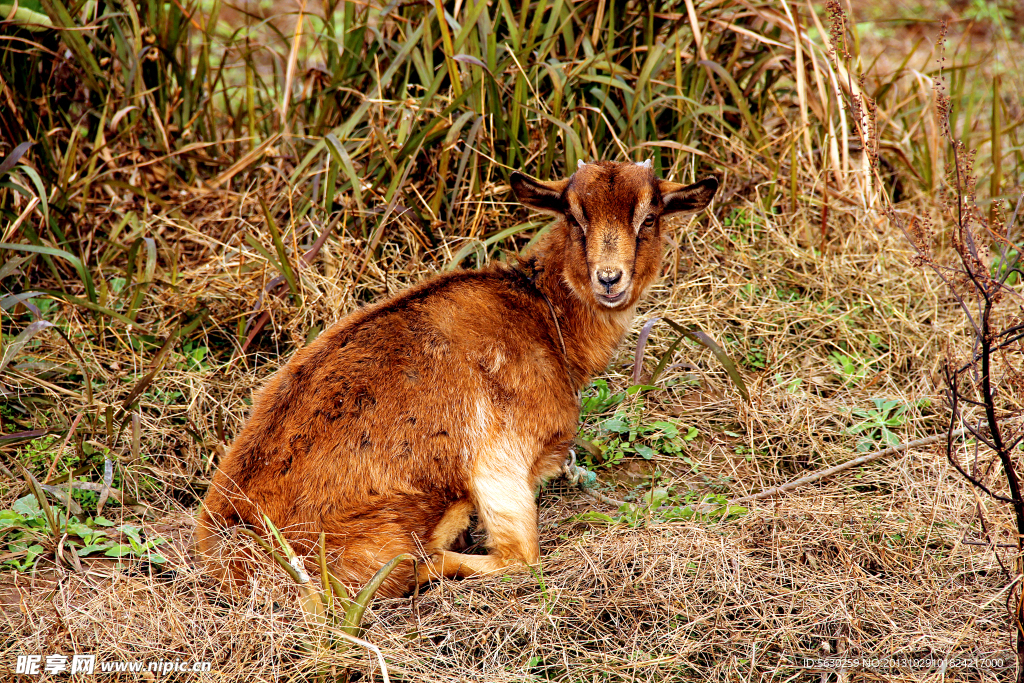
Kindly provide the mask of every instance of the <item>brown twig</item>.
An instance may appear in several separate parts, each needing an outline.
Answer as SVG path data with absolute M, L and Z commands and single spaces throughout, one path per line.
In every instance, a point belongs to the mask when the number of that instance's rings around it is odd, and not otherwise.
M 586 488 L 579 486 L 580 490 L 587 495 L 601 502 L 618 507 L 620 507 L 627 504 L 627 502 L 615 499 L 605 495 L 595 490 Z
M 952 432 L 934 435 L 874 452 L 794 480 L 780 486 L 733 500 L 728 504 L 733 505 L 760 500 L 793 490 L 804 485 L 809 484 L 859 465 L 868 463 L 881 458 L 913 448 L 929 445 L 950 438 L 955 438 L 968 433 L 968 429 L 962 428 Z
M 56 468 L 62 457 L 63 453 L 75 432 L 79 423 L 84 415 L 84 412 L 80 412 L 74 419 L 60 448 L 55 454 L 54 459 L 49 468 L 46 476 L 43 480 L 43 483 L 49 483 L 54 473 Z

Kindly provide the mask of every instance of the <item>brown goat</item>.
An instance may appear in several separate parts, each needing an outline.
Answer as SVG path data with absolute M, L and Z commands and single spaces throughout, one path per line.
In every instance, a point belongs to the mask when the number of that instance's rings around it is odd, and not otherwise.
M 402 563 L 381 587 L 382 595 L 399 596 L 431 577 L 468 576 L 536 564 L 539 560 L 535 487 L 559 472 L 578 426 L 578 393 L 592 375 L 603 370 L 628 329 L 637 302 L 659 273 L 662 255 L 662 219 L 671 214 L 696 212 L 708 206 L 719 184 L 712 177 L 688 186 L 656 179 L 649 163 L 582 163 L 569 179 L 543 183 L 513 172 L 511 186 L 521 203 L 559 218 L 533 251 L 509 265 L 495 263 L 483 269 L 438 275 L 392 298 L 349 315 L 295 355 L 257 394 L 250 418 L 217 471 L 199 517 L 198 548 L 208 560 L 218 563 L 223 578 L 242 579 L 246 557 L 218 555 L 218 529 L 240 524 L 266 534 L 261 515 L 266 514 L 300 554 L 313 553 L 323 530 L 332 570 L 343 583 L 357 588 L 398 553 L 429 554 L 416 577 L 409 563 Z M 450 550 L 475 509 L 487 536 L 488 555 L 467 555 Z

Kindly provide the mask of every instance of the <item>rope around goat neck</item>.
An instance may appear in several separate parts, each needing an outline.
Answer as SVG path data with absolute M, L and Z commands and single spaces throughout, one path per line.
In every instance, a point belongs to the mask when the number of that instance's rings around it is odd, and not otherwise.
M 595 473 L 577 464 L 575 450 L 570 447 L 569 456 L 563 466 L 562 472 L 571 484 L 587 495 L 601 502 L 619 507 L 626 505 L 626 502 L 609 497 L 595 490 L 597 483 L 597 477 Z M 534 278 L 536 273 L 532 276 L 517 268 L 513 269 L 526 279 L 542 297 L 546 303 L 557 334 L 570 384 L 572 386 L 571 374 L 569 370 L 569 360 L 564 339 L 555 309 L 547 294 L 538 286 Z M 578 401 L 580 392 L 577 392 Z

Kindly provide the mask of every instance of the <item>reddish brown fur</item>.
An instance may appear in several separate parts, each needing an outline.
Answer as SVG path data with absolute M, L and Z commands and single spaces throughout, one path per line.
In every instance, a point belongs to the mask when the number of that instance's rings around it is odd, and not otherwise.
M 628 327 L 637 301 L 658 274 L 661 261 L 661 217 L 669 213 L 698 211 L 710 202 L 718 183 L 710 178 L 688 187 L 657 180 L 646 164 L 600 162 L 581 166 L 570 179 L 545 184 L 513 173 L 512 186 L 523 204 L 561 217 L 532 253 L 512 267 L 502 265 L 435 276 L 389 300 L 353 313 L 299 352 L 258 392 L 250 418 L 216 473 L 198 521 L 198 545 L 205 557 L 219 565 L 224 577 L 244 577 L 246 557 L 219 557 L 218 529 L 241 524 L 265 534 L 261 514 L 266 514 L 301 554 L 312 553 L 320 532 L 325 531 L 333 572 L 353 588 L 365 583 L 387 560 L 402 552 L 430 555 L 417 578 L 404 562 L 381 587 L 384 595 L 399 595 L 431 576 L 467 576 L 539 562 L 534 489 L 559 471 L 578 423 L 578 392 L 592 375 L 604 369 Z M 475 510 L 488 535 L 489 556 L 464 555 L 449 550 Z

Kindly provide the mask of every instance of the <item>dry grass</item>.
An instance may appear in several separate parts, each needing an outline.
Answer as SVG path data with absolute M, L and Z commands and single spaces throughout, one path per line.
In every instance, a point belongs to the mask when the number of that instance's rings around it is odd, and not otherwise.
M 141 523 L 150 537 L 164 537 L 165 566 L 82 559 L 82 571 L 44 557 L 33 572 L 0 574 L 0 673 L 21 654 L 91 653 L 101 660 L 209 660 L 213 670 L 195 680 L 332 680 L 343 677 L 384 680 L 376 657 L 360 646 L 323 645 L 337 634 L 308 621 L 285 574 L 268 568 L 243 599 L 221 597 L 191 554 L 192 517 L 218 456 L 241 427 L 251 393 L 297 346 L 349 312 L 446 267 L 465 245 L 528 218 L 508 201 L 507 187 L 478 156 L 441 224 L 394 211 L 371 249 L 373 215 L 363 221 L 349 191 L 340 193 L 330 211 L 292 214 L 311 197 L 309 176 L 293 183 L 294 157 L 282 146 L 232 183 L 163 186 L 163 208 L 126 192 L 83 213 L 83 224 L 108 226 L 80 252 L 102 260 L 110 224 L 128 221 L 112 263 L 123 269 L 124 249 L 136 238 L 150 238 L 159 257 L 159 280 L 144 291 L 136 329 L 100 320 L 88 309 L 55 296 L 51 313 L 73 340 L 87 340 L 94 405 L 63 375 L 18 362 L 0 376 L 12 406 L 3 429 L 51 428 L 62 435 L 81 413 L 83 440 L 117 463 L 120 489 L 148 509 L 110 504 L 104 514 L 117 522 Z M 391 680 L 424 681 L 825 681 L 1001 681 L 1012 676 L 1011 625 L 1005 606 L 1015 558 L 1012 549 L 984 546 L 977 519 L 980 505 L 996 542 L 1012 542 L 1008 511 L 976 496 L 935 447 L 905 452 L 765 503 L 730 521 L 663 522 L 650 513 L 635 526 L 581 521 L 577 516 L 593 509 L 619 514 L 556 481 L 540 494 L 543 574 L 444 582 L 411 599 L 374 602 L 364 639 L 380 648 Z M 608 495 L 636 500 L 656 486 L 680 499 L 690 492 L 737 498 L 854 457 L 858 439 L 847 431 L 876 398 L 898 400 L 908 408 L 908 421 L 893 431 L 904 442 L 945 429 L 937 375 L 946 347 L 968 338 L 946 290 L 913 264 L 907 241 L 882 219 L 856 154 L 834 166 L 823 154 L 804 156 L 798 100 L 791 92 L 763 123 L 768 147 L 754 151 L 751 139 L 710 126 L 702 142 L 724 187 L 712 210 L 672 234 L 663 278 L 649 296 L 605 379 L 616 392 L 628 388 L 639 327 L 654 315 L 697 326 L 719 341 L 743 369 L 752 401 L 745 405 L 710 351 L 684 344 L 654 390 L 625 400 L 647 422 L 667 418 L 699 431 L 681 455 L 631 460 L 597 471 Z M 908 193 L 898 209 L 943 222 L 922 169 L 940 167 L 927 127 L 913 128 L 913 106 L 930 115 L 920 91 L 891 107 L 881 136 L 907 155 L 890 157 Z M 854 669 L 832 678 L 804 662 L 830 656 L 889 658 L 1001 657 L 1008 668 Z M 279 271 L 245 240 L 248 233 L 274 255 L 259 197 L 269 198 L 297 274 L 297 296 L 267 288 Z M 27 462 L 38 476 L 86 462 L 74 438 L 61 452 L 61 438 L 46 445 L 0 445 L 4 459 Z M 28 348 L 33 363 L 75 367 L 64 341 L 41 333 Z M 154 366 L 160 371 L 128 415 L 125 438 L 111 438 L 108 418 Z M 656 326 L 645 349 L 645 378 L 674 339 L 667 326 Z M 412 173 L 408 185 L 423 207 L 434 193 L 434 177 Z M 197 318 L 200 323 L 163 358 L 156 353 L 161 341 Z M 242 353 L 256 301 L 270 320 Z M 27 492 L 18 479 L 0 491 L 0 511 Z M 295 265 L 327 229 L 334 231 L 307 268 Z M 162 162 L 140 167 L 157 186 L 174 170 Z M 540 135 L 521 153 L 538 167 L 547 141 Z M 522 247 L 531 231 L 497 241 L 498 246 Z M 608 415 L 587 415 L 584 429 L 595 430 Z M 366 201 L 387 204 L 380 187 Z M 452 168 L 465 147 L 452 143 Z M 29 200 L 18 197 L 13 209 L 25 212 Z M 665 171 L 691 172 L 678 160 Z M 98 481 L 95 464 L 80 475 Z M 798 164 L 788 155 L 799 138 Z M 102 680 L 136 680 L 122 673 Z M 133 444 L 131 414 L 139 420 Z
M 570 516 L 590 505 L 575 496 L 546 496 L 542 506 L 543 580 L 528 576 L 471 580 L 435 586 L 418 598 L 377 602 L 365 638 L 382 649 L 392 680 L 442 681 L 601 680 L 615 681 L 805 679 L 804 660 L 831 656 L 917 658 L 953 656 L 1008 657 L 1004 601 L 1006 580 L 988 551 L 959 542 L 974 502 L 940 458 L 918 458 L 868 472 L 857 485 L 892 489 L 890 495 L 862 494 L 837 485 L 752 512 L 740 521 L 726 525 L 684 524 L 599 528 L 572 522 Z M 349 667 L 379 678 L 376 660 L 358 648 L 318 649 L 309 644 L 319 627 L 308 624 L 282 574 L 265 578 L 247 599 L 228 605 L 211 589 L 209 581 L 183 554 L 162 575 L 97 569 L 54 581 L 22 577 L 7 592 L 7 619 L 15 645 L 7 653 L 72 651 L 96 653 L 100 660 L 186 659 L 213 662 L 214 680 L 308 680 L 314 673 Z M 945 672 L 900 670 L 853 674 L 867 680 L 1005 680 L 1010 670 L 951 669 Z M 192 520 L 177 514 L 168 520 L 187 540 Z
M 803 660 L 841 654 L 852 657 L 1009 656 L 1009 624 L 1004 606 L 1008 578 L 986 546 L 963 543 L 978 538 L 975 497 L 935 449 L 910 452 L 757 507 L 733 523 L 652 523 L 640 527 L 592 525 L 571 519 L 596 503 L 557 484 L 541 495 L 544 578 L 481 579 L 434 586 L 418 599 L 375 602 L 366 639 L 381 648 L 392 680 L 585 681 L 805 679 Z M 751 202 L 735 197 L 711 215 L 680 227 L 662 280 L 634 324 L 658 314 L 708 330 L 745 364 L 753 404 L 745 406 L 709 352 L 685 347 L 663 380 L 666 390 L 644 394 L 646 419 L 668 416 L 701 432 L 686 452 L 690 462 L 661 458 L 653 481 L 649 463 L 628 462 L 599 476 L 619 484 L 614 496 L 636 495 L 655 483 L 675 491 L 716 491 L 737 497 L 851 458 L 850 408 L 868 406 L 874 397 L 937 401 L 933 376 L 947 338 L 961 326 L 942 291 L 910 263 L 905 242 L 851 202 L 833 211 L 827 240 L 807 245 L 801 227 L 814 226 L 813 215 L 759 216 Z M 160 391 L 183 394 L 172 406 L 148 397 L 142 429 L 149 457 L 126 479 L 125 490 L 164 511 L 146 529 L 176 542 L 166 569 L 112 570 L 109 562 L 86 561 L 84 574 L 40 570 L 39 576 L 4 574 L 4 663 L 25 652 L 88 652 L 109 660 L 178 659 L 213 662 L 213 680 L 306 680 L 317 672 L 351 669 L 379 679 L 377 660 L 359 647 L 310 649 L 304 616 L 283 572 L 267 575 L 246 600 L 234 605 L 220 598 L 189 552 L 192 506 L 206 479 L 215 439 L 200 444 L 168 424 L 210 425 L 215 411 L 223 409 L 226 434 L 236 432 L 245 414 L 244 400 L 312 324 L 329 324 L 366 298 L 384 294 L 385 270 L 374 262 L 365 295 L 338 276 L 359 253 L 342 242 L 325 245 L 318 269 L 306 271 L 302 316 L 284 299 L 265 298 L 278 320 L 259 353 L 197 369 L 176 361 L 160 375 Z M 150 317 L 171 326 L 171 312 L 206 304 L 220 321 L 240 315 L 230 301 L 256 299 L 268 276 L 256 271 L 238 276 L 238 243 L 246 222 L 232 216 L 252 199 L 221 197 L 222 212 L 206 200 L 196 215 L 161 222 L 164 238 L 190 251 L 174 299 Z M 1008 670 L 856 672 L 866 680 L 1005 680 Z M 906 441 L 944 428 L 935 408 L 918 411 L 898 435 Z M 615 388 L 628 386 L 635 336 L 631 335 L 606 376 Z M 432 264 L 412 262 L 387 271 L 387 289 L 393 291 L 429 272 Z M 870 369 L 851 384 L 836 367 L 831 353 L 861 357 Z M 647 370 L 672 338 L 658 326 L 647 346 Z M 96 391 L 97 402 L 115 404 L 127 388 L 113 380 Z M 986 501 L 990 523 L 1008 529 L 1000 511 Z M 125 355 L 111 352 L 111 381 Z M 145 372 L 146 357 L 132 358 L 135 374 Z M 749 214 L 752 225 L 737 224 L 737 212 Z M 761 353 L 766 370 L 749 365 Z

